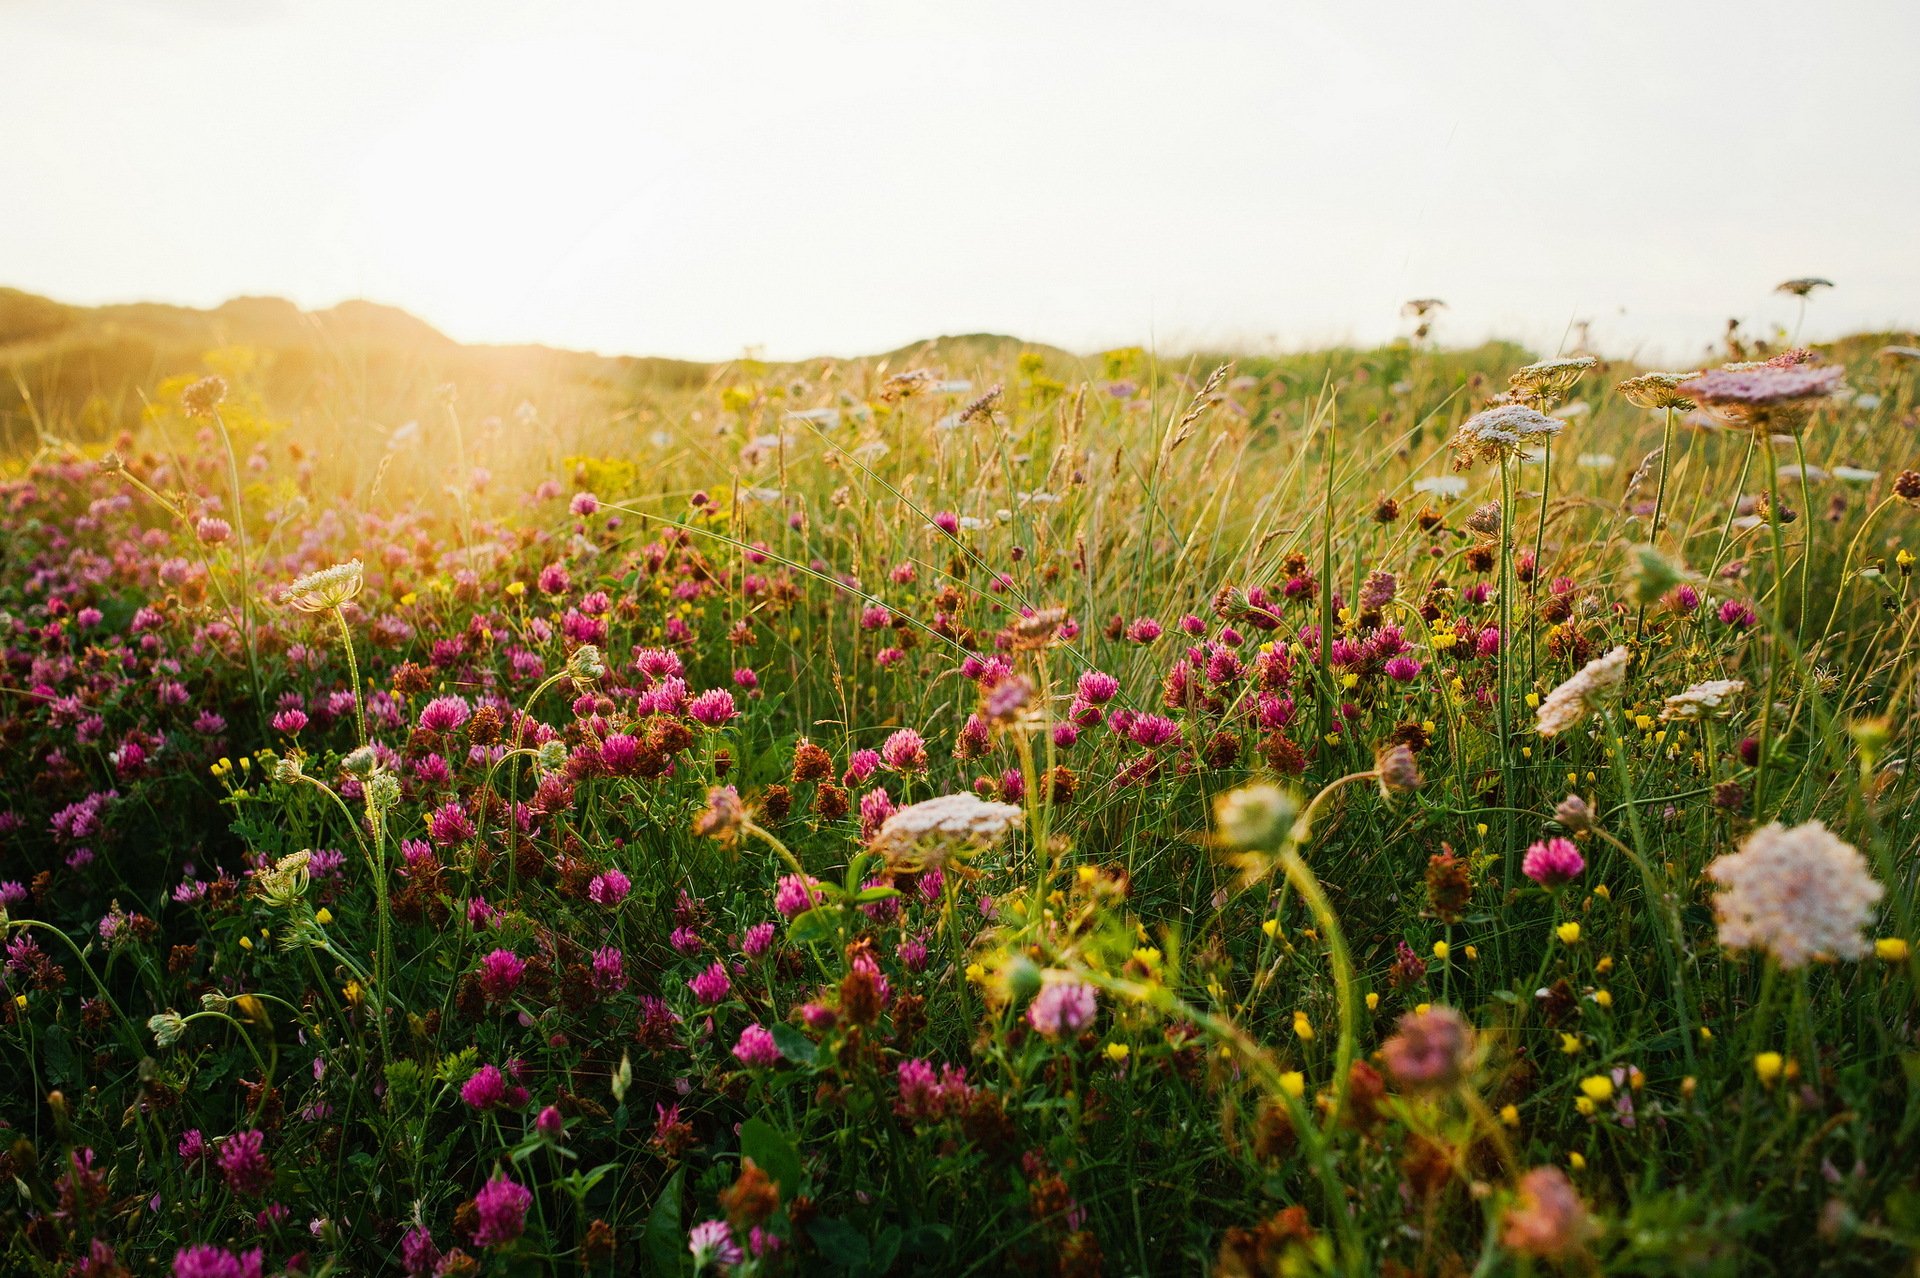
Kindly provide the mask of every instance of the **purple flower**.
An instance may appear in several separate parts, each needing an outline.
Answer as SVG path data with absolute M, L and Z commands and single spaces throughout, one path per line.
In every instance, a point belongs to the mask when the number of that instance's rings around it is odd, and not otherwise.
M 466 700 L 456 696 L 444 696 L 431 701 L 422 711 L 419 722 L 422 729 L 437 733 L 446 733 L 454 731 L 466 722 L 470 716 L 470 710 Z
M 739 1264 L 743 1259 L 743 1253 L 734 1240 L 727 1221 L 715 1219 L 695 1225 L 689 1235 L 689 1248 L 694 1258 L 697 1271 L 710 1264 L 729 1266 Z
M 472 1235 L 476 1245 L 489 1247 L 503 1245 L 519 1237 L 524 1230 L 526 1213 L 532 1201 L 531 1191 L 497 1171 L 474 1198 L 477 1221 Z
M 216 1160 L 228 1186 L 236 1195 L 249 1196 L 262 1192 L 271 1181 L 273 1173 L 264 1150 L 264 1132 L 250 1129 L 229 1135 L 220 1145 Z
M 562 1139 L 565 1133 L 565 1122 L 558 1108 L 549 1104 L 541 1110 L 535 1119 L 535 1130 L 543 1139 L 556 1142 Z
M 501 1106 L 506 1101 L 507 1089 L 505 1077 L 498 1067 L 492 1064 L 485 1064 L 473 1073 L 460 1089 L 462 1100 L 475 1110 L 485 1110 Z
M 880 753 L 882 761 L 891 769 L 904 772 L 924 771 L 928 763 L 924 742 L 920 734 L 911 729 L 902 728 L 890 735 L 882 745 Z
M 817 880 L 803 880 L 797 873 L 781 877 L 776 885 L 775 908 L 784 917 L 790 919 L 820 903 L 824 898 L 824 892 L 819 888 Z
M 287 709 L 276 713 L 271 720 L 272 727 L 277 731 L 291 735 L 298 733 L 308 726 L 309 718 L 306 713 L 298 709 Z
M 1077 685 L 1078 698 L 1090 705 L 1101 705 L 1110 701 L 1117 695 L 1119 688 L 1118 680 L 1114 676 L 1098 671 L 1089 671 L 1081 676 Z
M 770 922 L 763 922 L 747 929 L 742 940 L 742 951 L 749 957 L 757 957 L 766 952 L 772 941 L 775 934 L 775 925 Z
M 597 991 L 603 994 L 616 994 L 625 987 L 624 956 L 620 949 L 610 946 L 595 950 L 592 956 L 592 984 Z
M 476 831 L 472 822 L 458 801 L 450 799 L 429 817 L 428 826 L 429 837 L 435 844 L 443 847 L 459 844 L 472 838 Z
M 481 962 L 478 974 L 478 980 L 483 993 L 489 1002 L 503 1003 L 510 997 L 524 976 L 527 964 L 512 951 L 502 948 L 490 952 Z
M 732 694 L 724 689 L 711 689 L 694 698 L 688 706 L 688 714 L 694 719 L 707 727 L 718 728 L 734 718 L 737 712 Z
M 1564 885 L 1580 875 L 1586 866 L 1583 856 L 1571 841 L 1563 837 L 1555 837 L 1546 841 L 1533 843 L 1526 852 L 1523 861 L 1523 874 L 1544 888 L 1554 889 Z
M 724 963 L 717 960 L 688 983 L 689 987 L 702 1004 L 711 1006 L 722 1002 L 731 992 L 731 981 Z
M 733 1055 L 749 1068 L 771 1067 L 782 1059 L 782 1054 L 769 1030 L 754 1023 L 743 1030 L 733 1050 Z
M 619 904 L 629 894 L 631 883 L 627 876 L 617 868 L 611 868 L 591 879 L 589 886 L 589 898 L 596 904 L 610 906 Z
M 1092 986 L 1074 982 L 1057 982 L 1045 985 L 1029 1007 L 1028 1021 L 1035 1030 L 1050 1038 L 1078 1033 L 1092 1022 L 1096 1009 L 1096 995 Z
M 430 1278 L 442 1259 L 442 1254 L 433 1241 L 431 1231 L 423 1226 L 415 1226 L 407 1231 L 402 1240 L 402 1266 L 408 1278 Z
M 175 1256 L 172 1268 L 174 1278 L 261 1278 L 264 1251 L 258 1247 L 238 1255 L 209 1244 L 197 1244 L 180 1249 Z

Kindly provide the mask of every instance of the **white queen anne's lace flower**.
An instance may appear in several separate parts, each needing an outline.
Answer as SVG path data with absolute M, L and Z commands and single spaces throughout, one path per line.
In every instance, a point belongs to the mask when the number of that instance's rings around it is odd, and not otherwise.
M 1008 830 L 1020 825 L 1024 814 L 1017 806 L 983 800 L 968 791 L 933 798 L 901 809 L 885 820 L 871 840 L 868 848 L 884 857 L 890 870 L 908 872 L 940 866 L 956 854 L 980 851 L 997 843 Z
M 1603 696 L 1620 688 L 1624 682 L 1629 653 L 1627 648 L 1620 646 L 1586 664 L 1579 672 L 1551 691 L 1538 708 L 1535 729 L 1543 736 L 1553 736 L 1579 723 Z
M 1723 680 L 1704 681 L 1666 698 L 1660 717 L 1666 721 L 1691 720 L 1714 717 L 1726 708 L 1734 698 L 1744 691 L 1747 685 L 1743 680 Z
M 1811 960 L 1856 960 L 1868 954 L 1871 944 L 1863 935 L 1885 890 L 1872 876 L 1862 855 L 1816 820 L 1789 829 L 1775 822 L 1751 833 L 1738 852 L 1718 857 L 1706 872 L 1722 889 L 1714 899 L 1721 943 L 1729 948 L 1766 950 L 1786 971 L 1799 968 Z
M 1449 444 L 1456 454 L 1456 467 L 1463 469 L 1475 462 L 1519 457 L 1532 444 L 1550 440 L 1564 429 L 1565 422 L 1522 404 L 1504 404 L 1482 411 L 1467 419 L 1457 430 Z
M 311 613 L 325 612 L 341 606 L 359 594 L 364 583 L 364 570 L 360 560 L 355 559 L 299 577 L 286 588 L 285 603 L 298 610 Z

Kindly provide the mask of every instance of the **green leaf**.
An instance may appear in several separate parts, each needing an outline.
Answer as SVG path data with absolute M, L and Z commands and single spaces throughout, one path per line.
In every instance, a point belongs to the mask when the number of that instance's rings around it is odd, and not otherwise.
M 656 1275 L 680 1275 L 691 1258 L 686 1246 L 682 1221 L 682 1184 L 685 1174 L 684 1167 L 673 1174 L 648 1216 L 641 1245 L 649 1268 Z
M 819 1051 L 818 1046 L 792 1025 L 783 1022 L 774 1024 L 771 1028 L 772 1037 L 784 1057 L 795 1064 L 811 1066 L 817 1062 Z
M 861 890 L 854 898 L 855 904 L 865 904 L 900 896 L 899 889 L 889 886 L 877 886 Z
M 844 1220 L 836 1217 L 818 1217 L 809 1224 L 808 1232 L 823 1258 L 845 1270 L 860 1271 L 866 1268 L 869 1255 L 867 1241 L 854 1227 Z
M 804 1182 L 804 1175 L 799 1153 L 787 1135 L 767 1121 L 757 1116 L 747 1120 L 741 1127 L 741 1152 L 779 1184 L 782 1198 L 789 1200 L 799 1193 Z
M 831 940 L 837 935 L 837 924 L 836 911 L 827 907 L 815 907 L 796 916 L 789 925 L 789 939 L 798 944 L 812 944 Z

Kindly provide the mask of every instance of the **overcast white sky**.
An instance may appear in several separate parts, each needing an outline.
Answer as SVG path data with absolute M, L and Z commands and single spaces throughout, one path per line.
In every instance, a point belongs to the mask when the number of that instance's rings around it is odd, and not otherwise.
M 1772 285 L 1808 273 L 1837 282 L 1810 305 L 1806 335 L 1919 323 L 1920 5 L 1901 3 L 1287 3 L 1283 0 L 1078 3 L 368 0 L 0 0 L 0 282 L 80 302 L 149 299 L 208 305 L 239 293 L 277 293 L 314 307 L 358 295 L 407 307 L 461 340 L 530 340 L 609 351 L 724 358 L 756 345 L 775 357 L 872 351 L 936 333 L 996 330 L 1085 350 L 1124 342 L 1312 344 L 1402 332 L 1399 303 L 1424 294 L 1447 299 L 1443 340 L 1511 335 L 1553 351 L 1573 320 L 1589 319 L 1602 350 L 1694 352 L 1732 315 L 1792 325 L 1796 306 Z

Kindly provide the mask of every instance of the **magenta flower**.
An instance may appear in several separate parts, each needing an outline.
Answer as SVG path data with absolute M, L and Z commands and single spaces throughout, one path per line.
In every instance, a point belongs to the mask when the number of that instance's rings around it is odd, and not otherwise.
M 602 994 L 616 994 L 625 987 L 624 958 L 622 951 L 616 947 L 608 946 L 595 950 L 592 956 L 591 979 L 594 988 Z
M 569 510 L 575 517 L 588 518 L 595 514 L 600 507 L 600 502 L 597 496 L 591 492 L 583 491 L 575 494 L 570 503 Z
M 591 880 L 588 891 L 590 900 L 596 904 L 608 906 L 616 905 L 625 899 L 630 890 L 631 884 L 627 876 L 617 868 L 610 868 Z
M 470 708 L 464 699 L 456 696 L 446 696 L 432 700 L 421 712 L 419 723 L 422 729 L 437 733 L 448 733 L 457 729 L 470 718 Z
M 261 1278 L 264 1252 L 258 1247 L 242 1253 L 232 1253 L 211 1244 L 195 1244 L 177 1251 L 172 1266 L 173 1278 Z
M 1151 644 L 1163 634 L 1163 628 L 1158 621 L 1150 617 L 1143 616 L 1135 619 L 1126 629 L 1126 636 L 1129 641 L 1139 644 Z
M 526 1213 L 533 1199 L 529 1190 L 506 1177 L 504 1173 L 496 1172 L 474 1198 L 477 1222 L 472 1233 L 476 1245 L 491 1247 L 511 1242 L 523 1233 Z
M 429 838 L 437 845 L 444 847 L 460 844 L 474 837 L 476 830 L 470 818 L 457 800 L 450 799 L 430 815 L 428 823 Z
M 232 1134 L 221 1142 L 216 1161 L 230 1190 L 238 1195 L 249 1196 L 262 1193 L 272 1179 L 273 1173 L 264 1150 L 264 1132 L 250 1129 Z
M 699 723 L 711 728 L 719 728 L 735 717 L 737 712 L 732 694 L 724 689 L 711 689 L 692 699 L 687 709 L 688 714 Z
M 702 1004 L 710 1006 L 722 1002 L 731 992 L 731 981 L 724 962 L 716 960 L 710 966 L 688 982 L 689 987 Z
M 733 1050 L 733 1055 L 749 1068 L 761 1068 L 773 1066 L 782 1059 L 782 1054 L 770 1031 L 754 1023 L 743 1030 Z
M 1580 875 L 1586 866 L 1583 856 L 1571 841 L 1563 837 L 1555 837 L 1546 841 L 1533 843 L 1526 852 L 1523 861 L 1523 873 L 1536 883 L 1551 890 L 1564 885 Z
M 475 1071 L 459 1090 L 463 1101 L 476 1110 L 492 1109 L 505 1103 L 507 1096 L 507 1087 L 505 1077 L 498 1067 L 492 1064 L 485 1064 Z
M 749 957 L 757 957 L 765 953 L 771 944 L 775 934 L 775 925 L 770 922 L 763 922 L 747 929 L 743 936 L 741 944 L 742 952 Z
M 882 761 L 891 769 L 904 772 L 924 771 L 928 764 L 924 741 L 920 734 L 911 729 L 902 728 L 890 735 L 882 745 L 880 753 Z
M 277 731 L 291 735 L 298 733 L 308 726 L 309 718 L 306 713 L 298 709 L 289 709 L 276 712 L 271 721 L 272 727 Z
M 491 952 L 482 959 L 478 973 L 478 982 L 488 1002 L 503 1003 L 509 999 L 522 980 L 527 964 L 511 950 L 502 948 Z
M 781 878 L 776 885 L 775 908 L 784 917 L 790 919 L 820 903 L 824 898 L 824 893 L 818 886 L 817 880 L 808 879 L 804 882 L 798 874 L 789 874 Z

